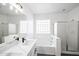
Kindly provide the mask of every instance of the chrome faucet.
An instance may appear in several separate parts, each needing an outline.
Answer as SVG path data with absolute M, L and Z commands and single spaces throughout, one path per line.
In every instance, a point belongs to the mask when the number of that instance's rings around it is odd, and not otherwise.
M 23 44 L 26 39 L 24 38 L 22 38 L 22 42 Z

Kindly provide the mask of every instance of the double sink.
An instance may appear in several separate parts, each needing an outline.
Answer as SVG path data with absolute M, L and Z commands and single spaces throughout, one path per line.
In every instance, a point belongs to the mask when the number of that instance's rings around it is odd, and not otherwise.
M 0 56 L 27 56 L 29 52 L 34 44 L 35 43 L 33 39 L 32 40 L 28 40 L 24 43 L 19 42 L 15 41 L 9 44 L 6 45 L 8 45 L 7 50 L 6 47 L 4 45 L 5 48 L 2 50 L 6 50 L 4 51 L 2 51 L 4 52 L 0 54 Z M 15 43 L 16 43 L 16 44 L 15 45 Z

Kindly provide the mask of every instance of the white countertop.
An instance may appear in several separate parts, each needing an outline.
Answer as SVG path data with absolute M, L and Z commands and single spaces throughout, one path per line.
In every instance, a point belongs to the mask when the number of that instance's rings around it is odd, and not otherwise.
M 0 49 L 0 56 L 27 56 L 30 51 L 36 42 L 36 39 L 32 39 L 34 40 L 29 40 L 27 41 L 28 42 L 22 43 L 15 41 L 12 43 L 6 44 L 9 46 L 5 47 L 5 46 L 1 48 Z

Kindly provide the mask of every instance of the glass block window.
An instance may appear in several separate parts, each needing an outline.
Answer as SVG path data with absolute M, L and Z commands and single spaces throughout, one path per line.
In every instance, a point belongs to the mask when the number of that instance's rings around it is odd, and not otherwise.
M 50 20 L 36 20 L 36 33 L 50 33 Z

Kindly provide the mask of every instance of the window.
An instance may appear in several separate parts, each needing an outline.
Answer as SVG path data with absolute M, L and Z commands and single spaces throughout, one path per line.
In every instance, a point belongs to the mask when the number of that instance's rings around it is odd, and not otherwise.
M 27 33 L 27 21 L 20 21 L 20 33 Z
M 36 33 L 50 33 L 50 20 L 36 20 Z
M 9 34 L 15 34 L 16 32 L 16 24 L 9 24 Z
M 20 21 L 20 33 L 22 33 L 33 34 L 33 21 L 32 20 L 28 20 L 26 21 Z
M 32 20 L 28 20 L 28 34 L 33 34 L 33 21 Z

